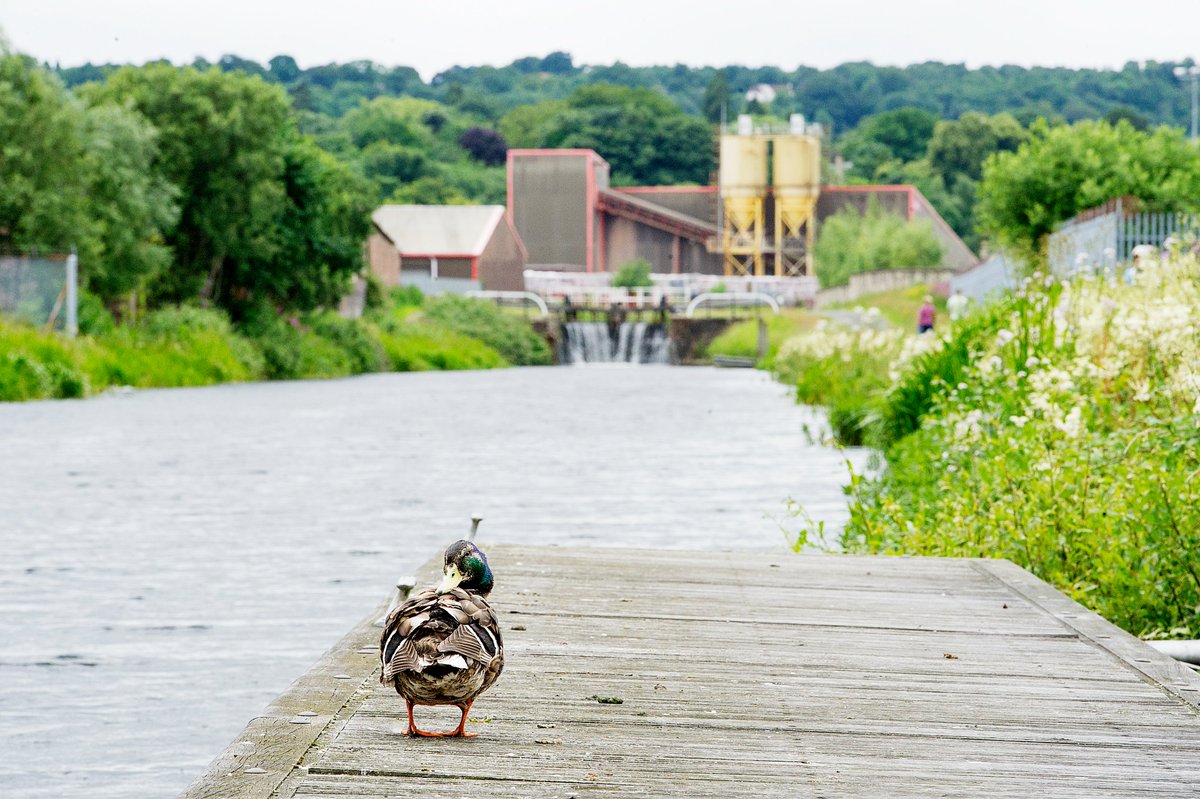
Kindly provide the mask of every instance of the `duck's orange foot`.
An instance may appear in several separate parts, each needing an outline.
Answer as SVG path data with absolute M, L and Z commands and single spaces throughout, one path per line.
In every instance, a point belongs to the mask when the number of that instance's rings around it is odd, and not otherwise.
M 413 710 L 414 704 L 410 701 L 406 701 L 408 716 L 408 728 L 404 734 L 411 737 L 444 737 L 445 733 L 423 731 L 417 728 L 415 722 L 413 715 Z
M 420 730 L 414 727 L 411 727 L 403 734 L 412 737 L 428 737 L 432 738 L 437 737 L 446 737 L 446 733 L 434 732 L 429 732 Z

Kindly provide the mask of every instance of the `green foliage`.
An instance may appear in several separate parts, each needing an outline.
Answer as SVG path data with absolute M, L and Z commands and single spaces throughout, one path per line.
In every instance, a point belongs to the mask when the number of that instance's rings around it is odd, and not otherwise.
M 644 259 L 634 259 L 620 266 L 611 279 L 611 287 L 636 288 L 651 287 L 655 284 L 651 278 L 652 266 L 650 262 Z
M 490 302 L 448 294 L 425 299 L 423 310 L 425 315 L 453 331 L 481 341 L 500 353 L 504 359 L 515 365 L 547 365 L 553 363 L 553 355 L 546 341 L 534 331 L 528 323 L 505 312 Z
M 392 288 L 389 293 L 390 301 L 397 307 L 420 307 L 424 301 L 424 295 L 418 287 L 409 285 L 407 286 L 397 286 Z
M 840 399 L 847 393 L 869 397 L 860 404 L 862 439 L 885 449 L 888 469 L 874 478 L 854 474 L 849 490 L 851 517 L 841 537 L 847 551 L 1011 559 L 1136 635 L 1200 636 L 1200 577 L 1193 557 L 1200 543 L 1200 409 L 1190 369 L 1200 356 L 1200 337 L 1191 321 L 1200 302 L 1200 263 L 1191 257 L 1162 267 L 1136 288 L 1081 279 L 1071 284 L 1034 276 L 1020 290 L 969 317 L 946 337 L 909 337 L 885 354 L 867 342 L 829 334 L 792 340 L 776 362 L 782 379 L 797 384 L 800 400 L 827 404 L 831 423 L 844 441 L 853 440 L 853 405 Z
M 734 322 L 711 341 L 703 353 L 710 357 L 719 355 L 752 358 L 758 358 L 758 334 L 759 318 Z M 767 326 L 768 348 L 765 360 L 759 363 L 760 368 L 769 368 L 783 342 L 797 333 L 810 328 L 815 324 L 816 318 L 806 311 L 795 309 L 786 309 L 782 314 L 767 314 L 761 318 Z
M 200 71 L 157 63 L 138 68 L 126 67 L 112 74 L 104 85 L 88 87 L 87 96 L 95 104 L 111 103 L 133 109 L 159 130 L 154 170 L 178 192 L 179 218 L 166 235 L 175 263 L 151 284 L 151 299 L 157 302 L 209 298 L 240 316 L 246 306 L 267 301 L 284 308 L 306 309 L 335 302 L 345 291 L 348 275 L 361 268 L 361 246 L 372 201 L 369 188 L 346 167 L 299 136 L 284 92 L 242 72 Z
M 0 400 L 16 400 L 73 398 L 85 395 L 89 386 L 87 377 L 81 368 L 77 352 L 63 339 L 38 333 L 34 328 L 6 323 L 0 318 Z
M 934 267 L 941 265 L 943 255 L 940 243 L 934 234 L 930 223 L 925 220 L 908 221 L 886 213 L 872 200 L 865 214 L 860 214 L 856 208 L 848 207 L 822 222 L 814 250 L 817 277 L 823 287 L 845 285 L 852 274 L 883 268 Z
M 77 317 L 79 333 L 88 336 L 101 336 L 112 332 L 115 328 L 115 323 L 112 315 L 100 298 L 86 289 L 81 289 L 78 295 Z
M 914 161 L 924 156 L 938 119 L 935 114 L 920 108 L 900 108 L 871 116 L 865 119 L 843 139 L 844 156 L 854 162 L 855 172 L 869 179 L 873 178 L 878 167 L 885 162 L 892 160 L 903 162 Z
M 852 329 L 824 321 L 810 332 L 790 338 L 781 348 L 771 367 L 779 380 L 796 387 L 797 401 L 803 404 L 825 406 L 832 434 L 839 443 L 849 446 L 877 443 L 873 428 L 883 402 L 883 393 L 888 385 L 888 366 L 900 351 L 904 336 L 896 329 L 882 331 L 867 327 Z
M 0 140 L 3 144 L 0 163 L 0 245 L 63 250 L 75 243 L 76 232 L 86 226 L 87 214 L 84 199 L 86 180 L 82 167 L 85 149 L 84 114 L 79 104 L 48 74 L 29 57 L 7 53 L 0 46 Z
M 507 366 L 508 362 L 494 349 L 481 341 L 452 331 L 438 325 L 420 321 L 406 322 L 392 318 L 380 325 L 375 333 L 394 371 L 458 370 L 463 369 L 487 369 Z
M 980 192 L 979 216 L 981 228 L 1005 246 L 1024 253 L 1039 253 L 1053 227 L 1080 212 L 1117 197 L 1130 195 L 1141 199 L 1149 210 L 1181 210 L 1197 208 L 1200 196 L 1200 155 L 1178 129 L 1161 128 L 1146 134 L 1123 120 L 1114 125 L 1104 122 L 1083 121 L 1070 126 L 1051 127 L 1041 121 L 1033 126 L 1031 138 L 1012 153 L 999 153 L 986 160 Z
M 705 122 L 685 114 L 666 97 L 655 90 L 597 83 L 577 89 L 565 102 L 551 101 L 547 105 L 504 117 L 499 129 L 514 146 L 594 149 L 609 162 L 615 185 L 650 184 L 707 183 L 713 164 L 712 132 Z
M 358 320 L 347 319 L 331 312 L 321 312 L 307 318 L 306 322 L 318 336 L 331 343 L 346 354 L 351 373 L 358 374 L 380 371 L 387 367 L 386 356 L 380 344 L 371 336 L 367 326 Z

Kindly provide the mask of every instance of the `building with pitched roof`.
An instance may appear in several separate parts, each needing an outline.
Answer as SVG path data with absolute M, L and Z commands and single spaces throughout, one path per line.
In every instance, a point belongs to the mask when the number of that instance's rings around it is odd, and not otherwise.
M 367 243 L 368 257 L 372 273 L 387 286 L 414 285 L 429 294 L 475 290 L 523 290 L 523 274 L 527 261 L 525 246 L 509 220 L 504 206 L 383 205 L 371 214 L 374 230 Z

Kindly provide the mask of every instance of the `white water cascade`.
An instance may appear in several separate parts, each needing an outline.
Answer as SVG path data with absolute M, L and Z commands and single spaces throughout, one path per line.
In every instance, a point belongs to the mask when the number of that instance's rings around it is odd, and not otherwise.
M 614 330 L 604 322 L 567 322 L 562 327 L 562 338 L 560 346 L 560 362 L 564 364 L 610 362 L 670 364 L 671 360 L 671 342 L 662 325 L 643 322 L 623 322 Z

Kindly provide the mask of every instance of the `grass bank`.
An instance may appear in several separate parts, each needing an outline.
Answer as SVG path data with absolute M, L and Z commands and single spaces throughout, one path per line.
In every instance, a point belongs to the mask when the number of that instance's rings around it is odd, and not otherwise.
M 1200 263 L 1186 257 L 1144 271 L 1136 287 L 1085 279 L 1069 283 L 1041 277 L 940 335 L 819 330 L 789 340 L 775 361 L 776 374 L 797 386 L 800 399 L 828 406 L 835 433 L 842 441 L 870 443 L 886 453 L 887 467 L 878 477 L 853 476 L 849 490 L 851 518 L 840 539 L 848 551 L 1010 558 L 1129 631 L 1142 636 L 1200 636 L 1200 368 Z
M 72 340 L 0 318 L 0 401 L 85 397 L 119 385 L 141 388 L 195 386 L 251 380 L 330 378 L 370 372 L 475 369 L 552 363 L 550 348 L 529 325 L 502 312 L 489 303 L 458 297 L 425 298 L 414 292 L 396 292 L 359 320 L 348 320 L 328 311 L 283 318 L 272 313 L 244 320 L 236 327 L 220 311 L 190 307 L 169 307 L 154 311 L 136 323 L 117 326 L 91 308 L 84 335 Z

